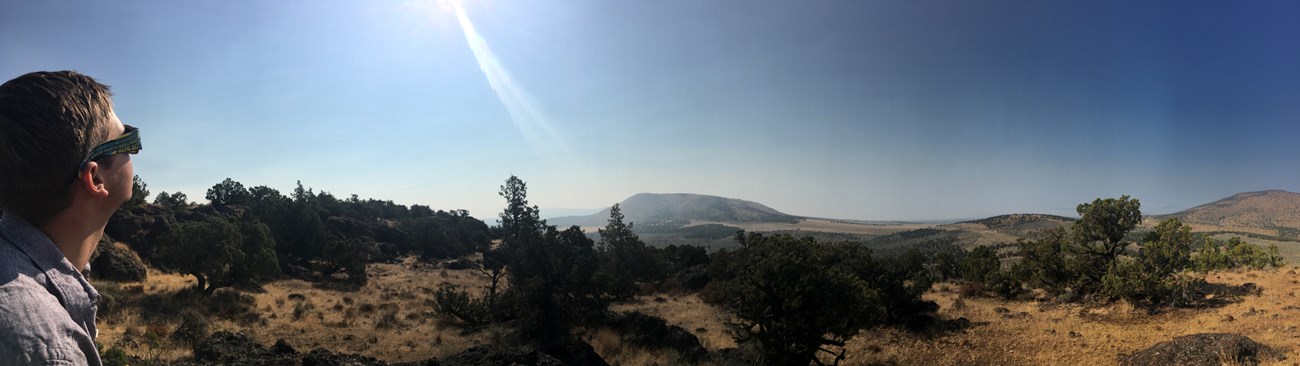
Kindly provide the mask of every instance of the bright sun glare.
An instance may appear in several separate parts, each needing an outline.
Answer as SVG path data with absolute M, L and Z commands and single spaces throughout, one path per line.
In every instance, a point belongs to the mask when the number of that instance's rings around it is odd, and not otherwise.
M 557 133 L 551 121 L 543 112 L 535 98 L 519 83 L 513 77 L 504 64 L 492 50 L 485 39 L 481 36 L 466 11 L 461 0 L 426 0 L 416 4 L 416 8 L 433 23 L 443 22 L 449 14 L 455 17 L 456 22 L 488 83 L 509 114 L 513 124 L 533 151 L 546 162 L 555 171 L 571 170 L 577 168 L 579 172 L 585 171 L 580 165 L 567 142 Z

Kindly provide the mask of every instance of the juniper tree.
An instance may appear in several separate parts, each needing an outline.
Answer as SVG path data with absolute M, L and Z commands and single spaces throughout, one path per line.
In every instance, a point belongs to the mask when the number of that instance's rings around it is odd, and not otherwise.
M 279 273 L 274 244 L 265 225 L 255 220 L 237 222 L 223 218 L 212 218 L 202 221 L 177 223 L 158 239 L 155 257 L 164 268 L 195 276 L 197 280 L 197 289 L 206 296 L 221 287 L 243 284 L 251 284 Z
M 633 230 L 633 223 L 624 221 L 624 217 L 617 203 L 610 208 L 610 217 L 605 228 L 598 230 L 600 237 L 598 249 L 601 265 L 598 275 L 612 297 L 618 299 L 628 298 L 634 293 L 636 281 L 649 281 L 657 279 L 662 275 L 663 265 Z
M 876 264 L 867 248 L 850 243 L 821 243 L 809 238 L 799 239 L 783 234 L 766 237 L 753 233 L 737 233 L 740 249 L 724 253 L 715 260 L 711 274 L 717 274 L 715 292 L 710 298 L 735 314 L 739 321 L 732 326 L 739 343 L 754 345 L 769 365 L 806 365 L 815 361 L 819 352 L 829 352 L 837 363 L 844 358 L 844 349 L 837 353 L 831 352 L 826 346 L 843 347 L 847 341 L 862 330 L 885 322 L 888 316 L 882 292 L 873 285 Z

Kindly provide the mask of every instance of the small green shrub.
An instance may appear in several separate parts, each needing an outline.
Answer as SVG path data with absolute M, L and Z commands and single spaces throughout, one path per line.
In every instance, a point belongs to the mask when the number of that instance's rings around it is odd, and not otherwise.
M 1162 275 L 1145 270 L 1143 265 L 1137 261 L 1126 261 L 1118 262 L 1108 270 L 1106 275 L 1103 279 L 1103 293 L 1108 296 L 1123 299 L 1132 304 L 1150 309 L 1165 305 L 1184 306 L 1199 298 L 1199 290 L 1205 283 L 1204 279 L 1184 274 Z
M 490 320 L 490 309 L 483 300 L 472 298 L 466 291 L 447 286 L 439 289 L 434 293 L 435 309 L 436 314 L 446 319 L 455 319 L 467 324 L 476 325 L 487 324 Z
M 987 284 L 991 278 L 1000 272 L 1000 260 L 997 255 L 997 251 L 992 247 L 982 245 L 975 248 L 962 259 L 958 262 L 962 278 L 974 282 Z
M 126 366 L 132 364 L 132 359 L 127 355 L 125 351 L 117 347 L 113 347 L 101 352 L 100 357 L 103 366 Z
M 983 285 L 988 289 L 1005 299 L 1014 299 L 1025 293 L 1020 280 L 1016 278 L 1013 272 L 1009 271 L 1003 271 L 999 270 L 988 275 Z
M 1203 247 L 1191 259 L 1193 269 L 1199 272 L 1206 272 L 1216 270 L 1226 270 L 1240 268 L 1259 269 L 1276 268 L 1285 265 L 1285 261 L 1280 255 L 1278 249 L 1275 244 L 1265 248 L 1247 243 L 1237 237 L 1233 237 L 1222 245 L 1207 238 Z
M 186 311 L 181 314 L 181 323 L 172 333 L 169 337 L 173 340 L 187 344 L 193 345 L 211 333 L 209 320 L 203 315 L 195 311 Z
M 1067 250 L 1071 244 L 1070 233 L 1063 228 L 1054 228 L 1046 231 L 1041 239 L 1032 241 L 1022 240 L 1018 242 L 1018 254 L 1022 259 L 1012 267 L 1012 271 L 1016 277 L 1030 287 L 1045 289 L 1049 292 L 1055 294 L 1063 293 L 1074 282 L 1078 281 L 1083 276 L 1067 265 Z

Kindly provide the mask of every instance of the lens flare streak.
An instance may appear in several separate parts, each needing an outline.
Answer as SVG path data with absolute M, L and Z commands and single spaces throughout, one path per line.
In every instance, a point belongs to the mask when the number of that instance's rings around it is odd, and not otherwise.
M 459 1 L 451 0 L 450 5 L 482 72 L 501 102 L 506 108 L 514 125 L 520 132 L 531 149 L 555 169 L 561 166 L 576 167 L 576 161 L 567 144 L 560 135 L 556 133 L 550 122 L 537 106 L 534 100 L 521 85 L 514 80 L 498 58 L 479 34 Z

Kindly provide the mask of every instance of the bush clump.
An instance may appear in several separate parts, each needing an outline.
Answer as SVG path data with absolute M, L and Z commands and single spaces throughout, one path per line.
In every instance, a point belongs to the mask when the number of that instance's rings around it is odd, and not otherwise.
M 1079 206 L 1080 219 L 1068 230 L 1061 228 L 1046 231 L 1040 240 L 1018 242 L 1020 262 L 1012 267 L 1011 273 L 1028 287 L 1041 288 L 1065 301 L 1082 301 L 1090 299 L 1122 299 L 1149 309 L 1167 305 L 1184 306 L 1198 298 L 1205 280 L 1190 273 L 1245 267 L 1255 269 L 1278 267 L 1284 263 L 1275 246 L 1265 249 L 1242 242 L 1238 237 L 1222 245 L 1207 238 L 1201 249 L 1194 254 L 1192 244 L 1197 240 L 1190 228 L 1176 218 L 1169 218 L 1159 223 L 1153 231 L 1142 237 L 1136 253 L 1129 256 L 1127 249 L 1131 243 L 1124 239 L 1136 225 L 1135 218 L 1141 218 L 1138 200 L 1124 196 L 1118 199 L 1100 199 Z M 977 268 L 968 274 L 963 266 L 963 275 L 978 275 L 989 271 Z
M 741 232 L 736 237 L 741 247 L 735 251 L 716 253 L 709 272 L 713 280 L 706 300 L 720 305 L 736 315 L 739 321 L 732 326 L 738 342 L 758 350 L 764 362 L 771 364 L 810 364 L 820 352 L 827 352 L 827 345 L 840 347 L 862 329 L 883 324 L 910 322 L 916 312 L 932 311 L 934 306 L 924 304 L 919 297 L 931 284 L 928 273 L 922 264 L 910 265 L 906 257 L 876 261 L 867 247 L 858 244 L 818 242 L 810 238 L 798 239 L 786 234 L 767 236 Z M 842 361 L 843 350 L 829 356 Z
M 1226 270 L 1244 267 L 1251 269 L 1260 269 L 1275 268 L 1283 266 L 1285 262 L 1280 255 L 1276 244 L 1265 248 L 1246 243 L 1238 237 L 1234 237 L 1222 243 L 1207 238 L 1202 248 L 1191 258 L 1192 266 L 1197 272 L 1206 272 L 1216 270 Z
M 470 325 L 481 325 L 490 322 L 490 309 L 482 299 L 472 298 L 466 291 L 450 286 L 444 286 L 434 292 L 435 313 L 446 319 L 454 319 Z

